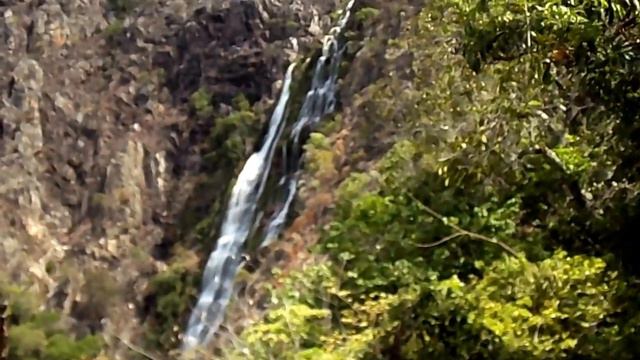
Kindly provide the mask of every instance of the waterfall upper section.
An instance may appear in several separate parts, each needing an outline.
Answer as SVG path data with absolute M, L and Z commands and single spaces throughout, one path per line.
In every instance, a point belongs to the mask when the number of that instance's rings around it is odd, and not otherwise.
M 294 64 L 287 70 L 281 94 L 270 120 L 267 132 L 260 148 L 248 158 L 234 185 L 216 245 L 207 262 L 202 281 L 202 289 L 195 307 L 192 312 L 183 339 L 183 351 L 208 344 L 223 320 L 225 309 L 232 295 L 235 276 L 241 264 L 241 254 L 248 240 L 252 235 L 260 209 L 259 203 L 272 169 L 273 158 L 279 141 L 286 127 L 287 107 L 289 100 Z M 315 64 L 311 85 L 295 122 L 292 126 L 284 150 L 287 155 L 279 185 L 282 191 L 282 197 L 278 201 L 278 209 L 269 220 L 264 232 L 263 245 L 273 241 L 280 233 L 285 223 L 296 193 L 305 132 L 318 122 L 322 117 L 335 109 L 338 73 L 344 47 L 341 43 L 341 38 L 352 11 L 355 0 L 351 0 L 342 12 L 339 22 L 324 39 L 322 53 Z
M 307 134 L 323 117 L 333 112 L 336 106 L 337 81 L 343 54 L 345 50 L 345 46 L 341 38 L 351 15 L 355 0 L 351 0 L 343 11 L 342 15 L 337 25 L 331 29 L 329 33 L 324 39 L 322 53 L 316 62 L 311 82 L 311 86 L 306 95 L 296 121 L 293 125 L 289 138 L 288 149 L 288 157 L 283 174 L 279 182 L 283 196 L 282 206 L 270 219 L 261 244 L 263 247 L 274 241 L 281 232 L 284 226 L 297 190 L 298 180 L 298 173 L 301 167 L 302 147 Z

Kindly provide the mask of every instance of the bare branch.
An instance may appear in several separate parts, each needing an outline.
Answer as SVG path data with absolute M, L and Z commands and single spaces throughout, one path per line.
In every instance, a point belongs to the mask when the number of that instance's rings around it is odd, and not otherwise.
M 109 331 L 110 335 L 111 335 L 122 343 L 128 348 L 132 351 L 150 360 L 160 360 L 160 358 L 156 357 L 140 347 L 134 344 L 133 344 L 114 333 L 110 332 Z
M 438 241 L 432 243 L 424 244 L 417 244 L 416 242 L 415 246 L 422 248 L 429 248 L 438 246 L 443 244 L 449 241 L 454 239 L 466 235 L 463 233 L 457 232 L 459 233 L 454 233 Z
M 454 224 L 447 222 L 444 216 L 427 206 L 416 198 L 413 194 L 409 194 L 410 198 L 414 200 L 420 208 L 424 210 L 432 216 L 436 218 L 446 225 L 457 231 L 457 232 L 435 243 L 422 245 L 419 247 L 432 247 L 437 246 L 459 237 L 466 236 L 472 239 L 491 243 L 500 247 L 511 255 L 517 258 L 523 258 L 514 249 L 497 239 L 468 231 Z

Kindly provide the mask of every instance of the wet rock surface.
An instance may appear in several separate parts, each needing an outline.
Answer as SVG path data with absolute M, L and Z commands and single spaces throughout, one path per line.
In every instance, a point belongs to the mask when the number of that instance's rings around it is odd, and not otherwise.
M 139 332 L 136 309 L 148 278 L 166 265 L 152 256 L 154 248 L 176 232 L 172 230 L 186 204 L 200 169 L 199 143 L 194 134 L 212 125 L 193 118 L 187 99 L 197 90 L 206 87 L 220 110 L 240 93 L 266 108 L 274 96 L 273 83 L 282 77 L 290 57 L 312 47 L 330 21 L 327 14 L 337 5 L 332 1 L 232 1 L 210 6 L 196 1 L 153 1 L 117 7 L 115 1 L 42 0 L 22 2 L 0 0 L 0 212 L 0 270 L 14 282 L 34 284 L 48 304 L 74 316 L 79 325 L 98 330 L 106 324 L 127 339 Z M 108 318 L 86 316 L 87 279 L 82 275 L 89 270 L 107 273 L 122 290 L 110 311 L 96 310 Z

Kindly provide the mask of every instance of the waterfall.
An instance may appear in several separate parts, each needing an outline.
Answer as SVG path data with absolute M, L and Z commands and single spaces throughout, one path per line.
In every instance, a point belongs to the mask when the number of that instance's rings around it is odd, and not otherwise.
M 337 82 L 340 64 L 345 47 L 341 45 L 340 37 L 343 33 L 351 14 L 355 0 L 351 0 L 344 10 L 337 26 L 331 29 L 328 35 L 324 38 L 322 53 L 316 62 L 310 88 L 306 96 L 290 135 L 291 161 L 280 181 L 281 186 L 284 186 L 285 200 L 282 207 L 270 220 L 261 245 L 266 246 L 275 240 L 282 230 L 292 203 L 296 193 L 298 182 L 298 174 L 302 152 L 302 132 L 311 128 L 320 121 L 322 117 L 334 111 L 336 103 Z
M 270 120 L 268 131 L 261 147 L 248 158 L 233 187 L 216 247 L 209 257 L 204 272 L 201 292 L 195 307 L 192 312 L 183 339 L 183 351 L 207 344 L 223 321 L 225 309 L 232 294 L 235 277 L 241 263 L 240 258 L 243 247 L 251 234 L 256 218 L 258 204 L 271 170 L 272 161 L 277 144 L 284 130 L 293 71 L 296 64 L 292 64 L 287 70 L 281 94 Z M 334 110 L 336 86 L 340 61 L 344 48 L 339 47 L 339 37 L 343 32 L 349 18 L 355 0 L 351 0 L 343 12 L 339 22 L 324 39 L 323 51 L 315 66 L 312 83 L 289 137 L 290 145 L 293 152 L 291 164 L 287 165 L 279 186 L 285 187 L 285 196 L 280 209 L 269 220 L 264 239 L 263 246 L 277 237 L 281 231 L 296 193 L 298 180 L 297 176 L 302 152 L 301 137 L 302 131 L 317 123 L 322 116 Z
M 289 98 L 292 73 L 296 64 L 292 64 L 287 71 L 281 95 L 269 123 L 269 129 L 261 148 L 249 157 L 239 175 L 233 188 L 220 234 L 215 249 L 209 258 L 204 271 L 202 290 L 196 305 L 191 314 L 187 328 L 183 338 L 183 348 L 190 348 L 207 343 L 223 320 L 224 311 L 232 292 L 233 282 L 240 263 L 240 257 L 243 246 L 250 233 L 256 214 L 257 202 L 261 195 L 267 178 L 270 171 L 271 163 L 276 146 L 283 130 L 287 103 Z

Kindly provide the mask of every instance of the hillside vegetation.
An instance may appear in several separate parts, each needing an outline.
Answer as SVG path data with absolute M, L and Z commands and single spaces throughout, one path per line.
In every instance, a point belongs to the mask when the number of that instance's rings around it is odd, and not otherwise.
M 243 359 L 633 359 L 640 355 L 640 323 L 636 225 L 640 208 L 639 158 L 640 34 L 637 2 L 622 0 L 495 0 L 427 0 L 418 15 L 406 20 L 400 36 L 388 40 L 385 57 L 391 65 L 409 59 L 408 66 L 391 66 L 374 82 L 356 93 L 333 122 L 312 136 L 307 155 L 306 194 L 331 192 L 337 199 L 309 262 L 279 276 L 270 293 L 270 307 L 262 320 L 247 328 L 227 351 L 227 357 Z M 363 26 L 379 24 L 404 14 L 367 7 L 355 16 Z M 375 53 L 381 39 L 365 39 L 360 55 Z M 339 130 L 349 133 L 346 153 L 341 144 Z

